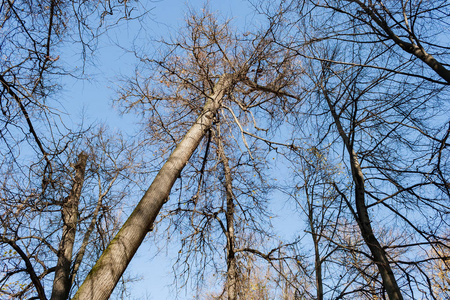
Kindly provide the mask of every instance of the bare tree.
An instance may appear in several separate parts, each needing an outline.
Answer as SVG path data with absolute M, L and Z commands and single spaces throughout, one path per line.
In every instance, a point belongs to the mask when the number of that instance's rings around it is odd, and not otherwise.
M 419 181 L 415 184 L 402 182 L 406 175 L 404 169 L 398 170 L 399 158 L 395 156 L 395 143 L 403 143 L 409 147 L 419 149 L 421 145 L 408 139 L 406 134 L 401 140 L 396 132 L 409 129 L 408 122 L 419 122 L 419 116 L 411 105 L 414 98 L 407 92 L 405 98 L 396 93 L 391 94 L 376 104 L 369 104 L 371 92 L 390 78 L 378 77 L 363 88 L 357 83 L 364 73 L 357 69 L 337 75 L 331 64 L 322 62 L 323 73 L 316 83 L 320 89 L 337 130 L 348 152 L 349 162 L 355 187 L 355 207 L 353 213 L 366 244 L 370 250 L 372 258 L 377 265 L 383 280 L 383 286 L 386 290 L 390 298 L 403 297 L 393 271 L 389 265 L 394 264 L 403 272 L 407 272 L 394 257 L 395 241 L 385 241 L 390 247 L 382 246 L 376 237 L 374 228 L 369 224 L 373 222 L 373 217 L 369 217 L 369 208 L 382 204 L 404 221 L 406 226 L 412 225 L 412 220 L 403 216 L 398 207 L 394 208 L 385 201 L 381 200 L 377 194 L 383 194 L 385 199 L 400 200 L 403 193 L 422 187 L 431 187 L 432 183 Z M 397 184 L 397 191 L 392 193 L 383 189 L 376 181 L 383 179 Z M 433 243 L 431 237 L 435 237 L 434 233 L 424 231 L 413 226 L 418 238 L 424 238 L 423 242 Z M 384 133 L 381 129 L 389 123 L 391 118 L 398 125 Z M 370 124 L 370 117 L 366 119 L 363 112 L 371 112 L 370 115 L 376 118 L 377 129 Z M 372 137 L 375 144 L 356 138 L 361 135 L 367 134 Z M 363 168 L 360 164 L 360 159 L 364 161 L 370 179 L 364 178 Z M 425 198 L 417 192 L 411 196 L 426 202 Z M 409 273 L 402 276 L 410 284 L 408 277 L 412 276 L 411 269 L 407 268 Z M 366 196 L 376 200 L 371 206 L 367 204 Z M 420 171 L 416 170 L 410 172 L 409 181 L 413 178 L 412 172 L 426 172 L 424 168 Z M 439 204 L 432 209 L 436 212 L 442 209 Z M 402 164 L 411 160 L 403 155 Z M 371 190 L 369 193 L 364 185 L 369 182 Z M 410 135 L 419 138 L 412 129 Z M 413 263 L 421 270 L 420 264 Z M 411 246 L 410 251 L 418 251 Z M 395 114 L 394 111 L 400 112 L 401 116 Z M 332 78 L 340 79 L 335 83 Z M 342 89 L 337 85 L 344 84 Z M 407 104 L 413 110 L 408 110 Z M 415 154 L 420 155 L 418 149 Z M 412 160 L 415 155 L 410 154 Z M 426 141 L 426 136 L 421 136 Z M 353 206 L 348 202 L 348 207 Z M 380 135 L 380 139 L 374 137 Z M 356 144 L 359 150 L 355 150 Z M 389 248 L 389 254 L 385 252 Z M 348 76 L 343 74 L 353 74 Z M 395 137 L 396 141 L 391 141 Z M 414 116 L 414 119 L 408 118 Z
M 399 3 L 379 1 L 371 1 L 351 0 L 342 2 L 338 1 L 333 6 L 328 7 L 335 10 L 359 21 L 368 28 L 368 32 L 376 37 L 380 43 L 384 41 L 390 41 L 407 53 L 412 55 L 419 59 L 431 69 L 448 84 L 450 84 L 450 72 L 448 69 L 448 63 L 445 62 L 445 51 L 448 50 L 448 45 L 434 43 L 430 39 L 436 39 L 436 35 L 441 36 L 444 32 L 438 32 L 445 29 L 446 25 L 444 19 L 449 16 L 449 5 L 444 1 L 437 1 L 425 3 L 421 1 L 400 1 Z M 435 52 L 433 55 L 430 51 Z
M 5 0 L 0 4 L 0 27 L 3 33 L 0 40 L 2 51 L 2 59 L 0 60 L 1 138 L 3 142 L 0 149 L 3 155 L 17 156 L 14 146 L 24 140 L 30 142 L 30 147 L 41 154 L 42 158 L 48 162 L 52 155 L 46 147 L 45 133 L 49 132 L 58 122 L 53 117 L 59 113 L 53 109 L 59 104 L 53 99 L 58 89 L 58 79 L 64 75 L 78 76 L 82 75 L 75 67 L 62 64 L 60 59 L 61 49 L 68 43 L 78 42 L 80 52 L 86 57 L 86 51 L 91 51 L 95 49 L 96 38 L 112 24 L 123 18 L 133 18 L 129 14 L 133 7 L 128 2 L 124 4 L 98 1 L 87 2 L 83 1 L 60 1 L 56 0 L 36 1 L 15 1 Z M 106 18 L 115 13 L 115 17 Z
M 335 189 L 334 177 L 338 170 L 338 168 L 327 162 L 327 155 L 326 150 L 319 150 L 316 146 L 312 146 L 301 152 L 297 150 L 298 161 L 292 162 L 299 167 L 295 173 L 295 188 L 291 195 L 307 219 L 307 230 L 310 234 L 313 242 L 313 246 L 315 290 L 315 298 L 319 300 L 323 300 L 325 295 L 324 286 L 325 275 L 324 272 L 325 264 L 332 259 L 331 255 L 340 248 L 328 240 L 335 240 L 335 236 L 338 229 L 338 219 L 343 214 L 341 202 L 337 201 L 338 194 Z
M 273 35 L 276 42 L 300 56 L 306 74 L 312 77 L 312 83 L 299 76 L 299 85 L 311 92 L 311 103 L 301 102 L 302 108 L 297 111 L 310 116 L 309 120 L 317 122 L 318 133 L 305 131 L 304 126 L 298 131 L 318 135 L 319 148 L 326 148 L 326 142 L 333 146 L 338 139 L 345 150 L 345 161 L 339 156 L 341 147 L 334 148 L 335 155 L 331 160 L 344 163 L 353 181 L 354 196 L 338 186 L 346 200 L 347 207 L 356 221 L 370 253 L 370 257 L 376 264 L 383 282 L 378 290 L 383 295 L 385 289 L 391 299 L 402 299 L 404 294 L 414 298 L 418 289 L 431 298 L 434 293 L 424 272 L 425 254 L 420 245 L 429 245 L 433 247 L 446 241 L 444 233 L 448 225 L 442 216 L 448 213 L 444 203 L 449 195 L 445 187 L 449 177 L 441 172 L 442 158 L 448 156 L 446 149 L 448 117 L 442 117 L 437 107 L 448 107 L 443 97 L 447 95 L 446 63 L 448 46 L 444 39 L 435 39 L 447 29 L 440 30 L 448 17 L 448 4 L 443 2 L 423 3 L 419 1 L 397 2 L 365 1 L 292 1 L 276 6 L 271 15 L 284 14 L 285 29 Z M 383 215 L 393 218 L 402 225 L 393 228 L 381 219 Z M 434 229 L 425 221 L 434 215 L 443 231 Z M 412 239 L 398 238 L 402 233 Z M 382 233 L 393 231 L 393 236 Z
M 52 298 L 63 299 L 68 298 L 71 290 L 86 266 L 86 253 L 96 256 L 95 252 L 103 250 L 101 245 L 108 240 L 117 225 L 112 208 L 124 195 L 112 195 L 114 183 L 123 182 L 122 188 L 128 189 L 123 177 L 130 166 L 118 166 L 124 162 L 125 148 L 120 149 L 120 142 L 110 139 L 111 145 L 107 146 L 102 142 L 109 138 L 101 129 L 98 135 L 85 131 L 75 133 L 61 122 L 59 112 L 60 104 L 54 100 L 59 89 L 58 82 L 62 76 L 83 77 L 83 69 L 63 64 L 61 49 L 68 44 L 77 45 L 77 53 L 81 54 L 82 65 L 86 63 L 86 54 L 94 52 L 98 36 L 122 19 L 135 18 L 131 12 L 137 3 L 66 1 L 49 0 L 45 1 L 3 1 L 0 5 L 0 18 L 2 58 L 0 62 L 1 142 L 0 146 L 2 183 L 1 215 L 2 219 L 2 247 L 14 249 L 15 255 L 8 258 L 1 280 L 3 292 L 13 297 L 22 298 L 35 292 L 41 300 L 49 295 L 49 282 L 55 281 Z M 82 192 L 85 185 L 100 193 L 92 203 Z M 22 283 L 17 290 L 10 290 L 11 282 L 19 278 Z M 78 239 L 75 234 L 81 230 L 86 230 L 84 238 Z M 63 230 L 62 237 L 57 239 L 59 225 Z M 83 141 L 81 134 L 90 137 L 92 141 Z M 53 281 L 48 279 L 53 272 L 57 273 Z M 92 241 L 103 241 L 95 247 Z
M 189 202 L 194 207 L 179 210 L 181 214 L 196 214 L 208 224 L 214 217 L 214 211 L 198 212 L 195 206 L 202 191 L 204 167 L 207 161 L 210 134 L 206 143 L 204 156 L 195 152 L 203 137 L 214 128 L 214 122 L 227 125 L 227 135 L 236 132 L 242 137 L 236 146 L 243 147 L 244 152 L 239 159 L 250 159 L 249 165 L 256 165 L 252 152 L 258 148 L 248 141 L 249 137 L 258 143 L 267 144 L 264 140 L 242 127 L 253 123 L 253 130 L 259 130 L 252 112 L 272 110 L 270 100 L 279 97 L 275 91 L 291 84 L 292 75 L 286 67 L 292 62 L 267 39 L 267 30 L 250 38 L 244 36 L 242 41 L 231 33 L 227 22 L 218 25 L 213 14 L 206 13 L 202 15 L 194 15 L 187 20 L 187 29 L 177 41 L 164 41 L 168 48 L 167 55 L 157 59 L 140 56 L 147 70 L 141 70 L 122 92 L 120 99 L 127 100 L 128 109 L 138 109 L 140 114 L 144 108 L 144 117 L 148 125 L 146 129 L 160 142 L 165 143 L 162 153 L 166 153 L 167 145 L 176 146 L 142 200 L 92 271 L 75 297 L 101 299 L 107 297 L 147 232 L 153 228 L 153 223 L 161 208 L 169 196 L 172 186 L 178 177 L 184 178 L 182 171 L 186 165 L 190 166 L 189 159 L 194 154 L 202 160 L 196 168 L 198 184 L 188 186 L 200 187 Z M 230 213 L 223 233 L 229 237 L 234 225 Z M 228 246 L 228 255 L 233 258 L 233 242 L 231 237 Z M 255 87 L 259 84 L 269 85 L 273 88 L 265 90 Z M 246 218 L 253 219 L 248 210 L 242 210 Z M 232 200 L 231 191 L 228 187 L 228 201 Z M 232 206 L 231 201 L 227 208 L 229 213 Z M 254 196 L 242 195 L 254 200 Z M 105 289 L 98 289 L 99 284 Z M 230 263 L 232 270 L 234 263 Z M 192 124 L 194 118 L 198 119 Z
M 90 265 L 86 258 L 96 257 L 104 249 L 103 245 L 109 241 L 112 234 L 116 232 L 119 221 L 116 214 L 119 203 L 130 191 L 134 169 L 132 146 L 116 137 L 109 137 L 105 130 L 100 130 L 97 135 L 90 133 L 88 142 L 72 139 L 62 153 L 52 161 L 58 180 L 47 186 L 43 186 L 41 177 L 45 173 L 46 163 L 33 165 L 27 173 L 2 173 L 3 180 L 1 210 L 2 233 L 1 238 L 1 248 L 5 251 L 12 250 L 16 252 L 3 263 L 4 271 L 1 278 L 2 294 L 20 299 L 36 294 L 39 299 L 46 299 L 52 289 L 51 298 L 66 299 Z M 23 284 L 15 290 L 7 288 L 18 279 Z
M 116 236 L 111 242 L 77 292 L 73 299 L 104 299 L 108 298 L 147 233 L 151 228 L 156 217 L 162 206 L 166 202 L 175 181 L 211 125 L 215 114 L 221 103 L 223 95 L 232 85 L 234 79 L 232 75 L 225 74 L 214 87 L 213 94 L 209 96 L 202 112 L 191 128 L 161 169 L 150 187 Z

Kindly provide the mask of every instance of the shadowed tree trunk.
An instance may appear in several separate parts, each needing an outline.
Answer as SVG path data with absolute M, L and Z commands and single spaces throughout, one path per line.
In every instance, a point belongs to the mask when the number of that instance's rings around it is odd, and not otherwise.
M 357 222 L 364 240 L 370 250 L 373 257 L 373 260 L 377 266 L 383 281 L 383 285 L 385 288 L 390 300 L 402 300 L 403 298 L 395 277 L 391 268 L 385 251 L 374 234 L 365 200 L 364 176 L 356 153 L 350 140 L 343 128 L 339 117 L 331 100 L 326 90 L 322 85 L 322 90 L 339 133 L 343 141 L 349 155 L 352 175 L 355 186 L 355 201 L 357 216 Z
M 235 253 L 235 246 L 236 240 L 235 236 L 234 219 L 234 196 L 232 186 L 232 181 L 231 170 L 229 164 L 228 158 L 225 154 L 222 142 L 219 136 L 218 141 L 218 152 L 223 164 L 224 178 L 225 179 L 224 184 L 226 195 L 226 217 L 227 253 L 227 278 L 226 282 L 227 294 L 228 300 L 237 300 L 237 265 Z
M 62 208 L 63 231 L 58 250 L 58 259 L 56 267 L 51 300 L 67 299 L 68 298 L 71 286 L 71 265 L 77 225 L 78 219 L 78 207 L 85 176 L 87 157 L 86 153 L 79 153 L 77 162 L 74 167 L 75 171 L 75 175 L 74 180 L 70 194 L 64 201 Z
M 167 201 L 171 188 L 203 137 L 211 126 L 215 115 L 221 105 L 223 94 L 233 85 L 233 75 L 227 74 L 222 76 L 214 88 L 213 95 L 208 98 L 199 117 L 189 130 L 158 173 L 151 185 L 141 200 L 115 237 L 105 250 L 75 295 L 73 300 L 93 300 L 108 299 L 117 283 L 152 225 L 164 203 Z
M 319 241 L 320 237 L 314 224 L 314 210 L 312 201 L 309 194 L 306 190 L 306 198 L 308 202 L 308 221 L 310 228 L 314 246 L 314 267 L 315 271 L 316 291 L 316 296 L 317 300 L 323 300 L 323 286 L 322 265 L 322 259 L 320 253 L 319 245 Z

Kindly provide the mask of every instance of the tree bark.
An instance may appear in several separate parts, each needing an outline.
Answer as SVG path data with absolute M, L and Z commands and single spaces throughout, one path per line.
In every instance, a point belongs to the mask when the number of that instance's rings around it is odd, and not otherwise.
M 212 124 L 215 114 L 221 105 L 223 94 L 233 85 L 233 76 L 227 74 L 222 76 L 214 88 L 213 95 L 208 98 L 201 114 L 189 130 L 158 173 L 147 191 L 130 216 L 115 237 L 110 243 L 88 275 L 72 300 L 107 300 L 147 233 L 152 227 L 154 221 L 170 193 L 171 188 L 203 137 Z
M 58 259 L 55 271 L 55 277 L 53 282 L 53 286 L 51 300 L 59 300 L 68 299 L 71 286 L 71 265 L 77 225 L 78 219 L 78 207 L 85 176 L 85 172 L 87 160 L 87 155 L 84 153 L 79 153 L 77 162 L 74 167 L 75 171 L 75 175 L 71 191 L 69 195 L 65 200 L 62 206 L 63 231 L 58 250 Z
M 325 89 L 323 89 L 324 95 L 339 133 L 345 145 L 350 158 L 351 171 L 355 185 L 355 202 L 357 214 L 357 222 L 364 240 L 366 244 L 369 248 L 380 273 L 383 281 L 383 285 L 385 288 L 390 300 L 402 300 L 403 298 L 401 292 L 391 268 L 385 251 L 375 236 L 372 228 L 370 219 L 365 201 L 365 196 L 364 177 L 356 154 L 350 141 L 341 124 L 340 120 L 330 99 Z
M 235 207 L 234 202 L 234 197 L 232 185 L 232 181 L 231 170 L 229 164 L 229 160 L 225 154 L 222 142 L 219 136 L 218 141 L 218 150 L 223 164 L 224 176 L 224 184 L 226 195 L 226 214 L 227 256 L 227 279 L 226 283 L 227 293 L 228 300 L 237 300 L 237 264 L 235 254 L 235 246 L 236 240 L 235 236 L 234 219 L 234 211 Z

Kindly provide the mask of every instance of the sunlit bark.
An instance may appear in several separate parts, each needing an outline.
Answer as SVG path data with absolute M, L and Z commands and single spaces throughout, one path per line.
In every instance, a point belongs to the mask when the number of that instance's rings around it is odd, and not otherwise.
M 85 176 L 87 156 L 84 152 L 78 155 L 78 160 L 74 167 L 75 171 L 74 180 L 70 194 L 64 201 L 62 208 L 63 231 L 58 251 L 58 258 L 53 285 L 51 300 L 66 299 L 68 298 L 71 286 L 71 265 L 78 219 L 78 207 Z

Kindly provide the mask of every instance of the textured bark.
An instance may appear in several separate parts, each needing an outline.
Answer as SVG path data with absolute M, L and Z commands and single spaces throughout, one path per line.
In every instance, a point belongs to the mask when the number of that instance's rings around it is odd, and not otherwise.
M 201 114 L 171 155 L 156 176 L 150 187 L 123 226 L 105 250 L 75 295 L 73 300 L 104 300 L 108 299 L 117 283 L 148 232 L 151 228 L 155 219 L 170 193 L 171 188 L 203 137 L 212 124 L 215 115 L 221 104 L 222 98 L 227 89 L 231 87 L 234 78 L 227 74 L 222 77 L 215 86 L 213 95 L 208 98 Z
M 58 250 L 58 259 L 55 271 L 55 277 L 53 283 L 53 288 L 51 298 L 51 300 L 59 300 L 68 299 L 71 286 L 71 265 L 77 225 L 78 219 L 78 207 L 85 176 L 87 157 L 88 156 L 84 153 L 79 154 L 77 162 L 74 167 L 75 171 L 75 175 L 74 180 L 70 194 L 65 200 L 62 207 L 63 232 Z
M 223 164 L 224 174 L 224 184 L 226 195 L 226 213 L 227 257 L 227 279 L 226 283 L 228 300 L 237 300 L 237 272 L 237 264 L 235 254 L 235 245 L 236 241 L 235 237 L 234 218 L 234 211 L 235 207 L 234 202 L 234 196 L 232 186 L 232 181 L 231 170 L 229 164 L 228 158 L 225 154 L 222 143 L 219 136 L 218 145 L 218 150 Z
M 380 273 L 383 281 L 383 285 L 385 288 L 390 300 L 402 300 L 403 298 L 401 292 L 394 275 L 385 251 L 375 236 L 372 228 L 370 219 L 365 201 L 365 196 L 364 177 L 356 154 L 350 141 L 341 124 L 339 117 L 336 112 L 334 107 L 325 90 L 324 89 L 326 99 L 339 133 L 345 145 L 350 158 L 350 162 L 353 179 L 355 186 L 355 202 L 357 214 L 357 222 L 364 240 L 366 244 L 369 248 Z

